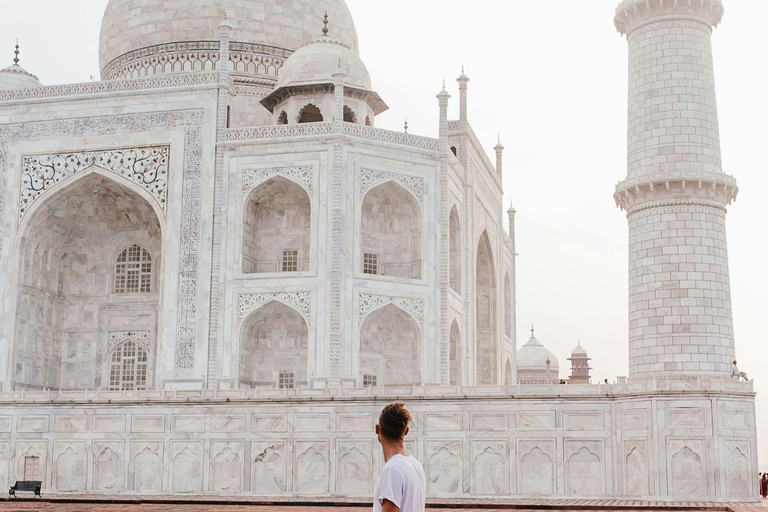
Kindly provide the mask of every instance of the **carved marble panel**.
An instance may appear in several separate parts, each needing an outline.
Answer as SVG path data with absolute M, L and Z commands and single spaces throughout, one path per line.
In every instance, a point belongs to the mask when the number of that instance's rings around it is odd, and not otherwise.
M 604 430 L 604 420 L 602 411 L 577 412 L 573 411 L 563 411 L 563 427 L 567 430 L 590 431 Z
M 203 443 L 199 441 L 171 441 L 171 487 L 174 492 L 185 493 L 192 493 L 202 491 L 203 471 L 202 465 L 203 459 Z
M 393 181 L 401 185 L 412 193 L 420 204 L 423 205 L 424 191 L 425 180 L 421 177 L 383 171 L 362 168 L 361 173 L 360 198 L 362 199 L 368 191 L 374 186 L 386 181 Z
M 372 413 L 339 413 L 337 416 L 337 431 L 354 432 L 372 432 L 374 428 L 374 423 Z
M 138 493 L 158 493 L 162 491 L 163 478 L 164 444 L 162 441 L 134 441 L 131 446 L 132 459 L 133 489 Z
M 490 413 L 471 411 L 470 413 L 470 430 L 477 431 L 503 431 L 509 429 L 509 420 L 508 413 L 504 412 L 496 412 Z
M 45 415 L 46 416 L 19 416 L 17 422 L 17 432 L 24 433 L 41 433 L 48 432 L 49 422 L 49 416 Z
M 138 433 L 157 433 L 165 431 L 165 415 L 162 414 L 158 415 L 133 415 L 131 419 L 131 431 Z
M 426 454 L 427 492 L 435 495 L 454 494 L 462 492 L 461 478 L 462 472 L 461 440 L 446 440 L 445 442 L 437 441 L 426 441 Z
M 296 491 L 301 494 L 315 494 L 328 492 L 329 488 L 329 441 L 295 441 L 294 448 L 295 463 L 294 464 L 294 471 L 296 487 Z
M 646 410 L 642 409 L 636 410 L 626 410 L 621 413 L 621 421 L 620 426 L 622 430 L 644 430 L 647 428 L 648 420 L 647 419 L 648 415 Z
M 395 304 L 412 316 L 420 328 L 423 327 L 424 315 L 424 301 L 416 299 L 412 299 L 397 297 L 363 294 L 359 294 L 358 315 L 358 323 L 361 325 L 366 316 L 373 310 L 388 304 Z
M 704 411 L 702 408 L 692 407 L 682 407 L 680 408 L 670 408 L 666 409 L 666 424 L 667 428 L 702 428 L 705 426 L 704 419 Z
M 252 433 L 286 432 L 287 430 L 286 414 L 276 414 L 272 415 L 258 414 L 252 414 Z
M 0 433 L 10 433 L 12 428 L 12 416 L 0 416 Z
M 93 431 L 99 433 L 120 433 L 125 432 L 126 415 L 94 415 L 93 420 Z
M 605 481 L 604 458 L 602 440 L 565 440 L 566 476 L 565 481 L 567 494 L 571 495 L 592 496 L 599 496 L 605 494 Z
M 554 477 L 555 473 L 555 458 L 556 444 L 554 439 L 545 440 L 521 439 L 518 443 L 518 451 L 520 458 L 520 466 L 518 472 L 520 480 L 520 493 L 524 495 L 550 495 L 555 493 Z
M 754 478 L 749 469 L 750 467 L 749 461 L 751 456 L 750 444 L 749 440 L 743 439 L 735 439 L 733 440 L 726 440 L 724 444 L 725 454 L 726 490 L 728 498 L 746 498 L 752 496 L 752 485 Z
M 426 431 L 458 431 L 462 430 L 462 413 L 426 413 Z
M 250 312 L 273 300 L 278 300 L 294 307 L 303 315 L 305 320 L 309 325 L 311 317 L 311 296 L 310 292 L 298 292 L 288 293 L 281 292 L 275 293 L 240 294 L 238 298 L 238 317 L 241 322 L 247 317 Z
M 31 476 L 30 480 L 39 480 L 43 481 L 43 488 L 47 488 L 47 471 L 48 441 L 44 439 L 21 439 L 16 441 L 16 445 L 15 456 L 16 460 L 15 467 L 15 475 L 11 476 L 11 480 L 25 479 Z
M 243 171 L 243 185 L 242 189 L 245 195 L 257 186 L 275 175 L 280 175 L 288 177 L 300 183 L 311 193 L 313 189 L 313 182 L 314 166 L 291 166 L 289 167 L 277 167 L 262 169 L 247 169 Z
M 245 415 L 214 415 L 212 419 L 212 431 L 215 432 L 241 433 L 245 432 Z
M 75 415 L 73 416 L 56 416 L 55 421 L 55 432 L 60 433 L 66 432 L 73 433 L 82 433 L 87 431 L 87 415 Z
M 676 498 L 702 498 L 706 493 L 706 459 L 704 441 L 700 439 L 667 439 L 668 489 L 670 495 Z
M 243 471 L 244 468 L 243 441 L 213 441 L 211 444 L 211 469 L 210 478 L 212 491 L 231 493 L 238 493 L 242 491 Z
M 297 432 L 326 432 L 330 431 L 330 416 L 327 412 L 323 414 L 295 414 L 294 419 L 294 430 Z
M 9 442 L 5 440 L 0 440 L 0 485 L 5 486 L 9 485 L 8 471 L 9 465 Z
M 736 430 L 750 430 L 750 414 L 748 410 L 744 409 L 726 408 L 721 408 L 722 420 L 722 428 Z
M 336 475 L 337 480 L 336 491 L 344 494 L 368 494 L 373 492 L 372 470 L 373 450 L 373 441 L 346 441 L 338 440 L 336 453 L 338 457 Z
M 56 441 L 54 444 L 53 465 L 53 477 L 52 486 L 57 491 L 62 492 L 83 491 L 86 487 L 86 445 L 85 441 Z
M 199 415 L 173 415 L 171 421 L 171 431 L 176 432 L 180 432 L 201 433 L 205 431 L 205 416 Z
M 516 426 L 518 430 L 549 430 L 555 428 L 555 411 L 526 412 L 522 411 L 518 411 L 516 414 Z
M 480 495 L 504 495 L 509 494 L 509 456 L 508 441 L 472 441 L 472 493 Z
M 287 472 L 287 458 L 285 441 L 281 440 L 269 441 L 253 441 L 252 445 L 251 480 L 251 489 L 254 494 L 275 495 L 286 492 Z
M 649 480 L 649 462 L 648 441 L 645 439 L 626 439 L 623 443 L 624 481 L 624 494 L 628 496 L 648 496 L 650 487 Z
M 124 441 L 98 441 L 93 443 L 93 456 L 94 458 L 93 475 L 94 488 L 97 490 L 111 492 L 121 492 L 125 490 L 125 482 Z

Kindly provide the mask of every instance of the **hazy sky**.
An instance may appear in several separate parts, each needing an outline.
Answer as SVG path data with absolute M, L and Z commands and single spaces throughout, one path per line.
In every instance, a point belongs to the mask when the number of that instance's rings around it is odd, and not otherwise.
M 458 92 L 455 80 L 463 63 L 470 80 L 469 120 L 491 156 L 498 134 L 506 147 L 504 186 L 507 204 L 511 198 L 517 211 L 518 289 L 518 343 L 528 340 L 531 322 L 536 326 L 536 337 L 558 356 L 562 369 L 578 339 L 590 353 L 595 381 L 627 374 L 627 222 L 624 214 L 615 207 L 612 196 L 615 184 L 626 176 L 627 45 L 612 26 L 616 0 L 461 0 L 347 0 L 357 25 L 362 55 L 372 76 L 374 87 L 391 108 L 377 119 L 377 126 L 400 131 L 407 116 L 410 133 L 437 136 L 438 109 L 435 97 L 444 77 L 451 94 L 451 118 L 458 118 Z M 767 69 L 764 21 L 768 15 L 766 0 L 726 0 L 724 21 L 713 37 L 724 170 L 739 179 L 739 201 L 728 210 L 728 235 L 737 357 L 741 369 L 757 379 L 761 470 L 768 470 L 768 422 L 760 420 L 768 413 L 768 379 L 759 378 L 768 366 L 768 278 L 765 199 L 759 195 L 768 189 L 766 162 L 768 105 L 766 98 Z M 21 40 L 22 65 L 47 85 L 87 81 L 99 76 L 98 51 L 99 26 L 107 0 L 0 0 L 0 65 L 10 64 L 16 37 Z

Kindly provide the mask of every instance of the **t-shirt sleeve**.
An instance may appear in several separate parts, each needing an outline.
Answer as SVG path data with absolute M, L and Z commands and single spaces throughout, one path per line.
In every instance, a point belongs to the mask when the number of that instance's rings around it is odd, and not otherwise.
M 391 468 L 383 468 L 380 481 L 378 492 L 376 499 L 383 505 L 384 500 L 388 500 L 400 509 L 401 507 L 403 492 L 403 485 L 402 480 L 399 474 Z

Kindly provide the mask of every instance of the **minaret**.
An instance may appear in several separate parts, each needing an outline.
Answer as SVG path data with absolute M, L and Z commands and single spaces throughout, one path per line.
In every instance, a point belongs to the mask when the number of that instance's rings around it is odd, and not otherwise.
M 725 227 L 726 208 L 739 192 L 734 179 L 722 172 L 711 43 L 711 33 L 723 16 L 722 0 L 624 0 L 617 9 L 614 23 L 621 34 L 626 34 L 629 46 L 628 178 L 617 186 L 614 199 L 627 213 L 629 225 L 629 362 L 630 380 L 658 377 L 728 376 L 734 352 L 729 275 Z
M 462 70 L 461 75 L 456 79 L 459 84 L 460 100 L 460 107 L 459 111 L 460 117 L 459 119 L 462 124 L 462 128 L 464 128 L 467 121 L 467 100 L 468 82 L 471 80 L 464 74 L 464 66 L 462 66 Z
M 497 143 L 497 144 L 494 148 L 496 155 L 496 170 L 498 175 L 500 179 L 503 179 L 502 172 L 502 164 L 503 160 L 502 158 L 504 147 L 500 142 L 500 136 Z

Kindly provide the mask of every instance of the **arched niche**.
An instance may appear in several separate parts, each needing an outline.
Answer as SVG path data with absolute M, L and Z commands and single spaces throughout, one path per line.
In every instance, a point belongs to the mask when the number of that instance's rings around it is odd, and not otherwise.
M 462 275 L 461 254 L 461 227 L 458 212 L 455 205 L 451 210 L 449 220 L 449 271 L 450 287 L 458 293 L 461 293 L 461 279 Z
M 506 274 L 504 281 L 504 317 L 505 321 L 504 326 L 504 332 L 506 337 L 512 339 L 512 327 L 513 329 L 512 314 L 513 310 L 511 284 L 509 274 Z
M 239 346 L 239 381 L 241 387 L 252 388 L 259 387 L 283 388 L 305 387 L 308 379 L 308 329 L 307 322 L 298 310 L 274 299 L 253 312 L 244 322 L 241 330 Z
M 505 366 L 504 375 L 504 384 L 507 385 L 512 385 L 514 384 L 513 379 L 513 374 L 511 360 L 507 359 Z
M 277 119 L 277 124 L 280 125 L 287 125 L 288 123 L 288 116 L 286 112 L 282 110 Z
M 15 387 L 64 389 L 108 387 L 109 369 L 109 337 L 113 332 L 129 329 L 142 332 L 150 351 L 155 351 L 160 303 L 162 224 L 155 207 L 132 185 L 92 169 L 83 173 L 41 197 L 21 224 L 16 264 L 20 278 L 17 283 L 12 377 Z M 138 246 L 151 258 L 129 268 L 119 268 L 119 256 L 127 247 Z M 121 290 L 115 290 L 116 278 L 122 270 L 126 280 L 138 279 L 137 286 Z M 152 387 L 154 369 L 148 366 L 146 387 Z M 142 273 L 146 284 L 140 285 Z M 142 308 L 132 307 L 141 302 Z
M 449 358 L 450 362 L 449 373 L 450 371 L 449 382 L 452 386 L 460 385 L 462 381 L 461 376 L 462 363 L 461 350 L 461 336 L 458 323 L 455 319 L 451 326 L 449 341 Z
M 309 195 L 299 184 L 281 176 L 275 176 L 256 187 L 250 194 L 245 204 L 244 213 L 242 255 L 242 273 L 292 272 L 307 271 L 310 263 L 311 207 Z
M 476 266 L 476 343 L 477 383 L 483 385 L 497 385 L 498 346 L 497 339 L 497 297 L 495 269 L 491 247 L 487 232 L 483 232 L 480 238 L 477 251 Z
M 345 122 L 357 124 L 357 116 L 353 110 L 349 106 L 345 105 L 343 108 L 343 121 Z
M 360 333 L 360 372 L 362 381 L 371 381 L 370 377 L 375 375 L 375 386 L 404 386 L 419 385 L 421 381 L 420 357 L 421 335 L 420 328 L 412 317 L 396 305 L 388 304 L 370 313 L 363 321 Z
M 422 217 L 420 207 L 414 196 L 400 185 L 392 181 L 388 181 L 370 190 L 363 199 L 361 214 L 361 250 L 362 272 L 366 274 L 413 279 L 421 279 L 422 261 Z
M 324 120 L 323 115 L 319 107 L 315 105 L 310 103 L 305 106 L 300 110 L 297 121 L 299 124 L 308 123 L 321 122 Z

